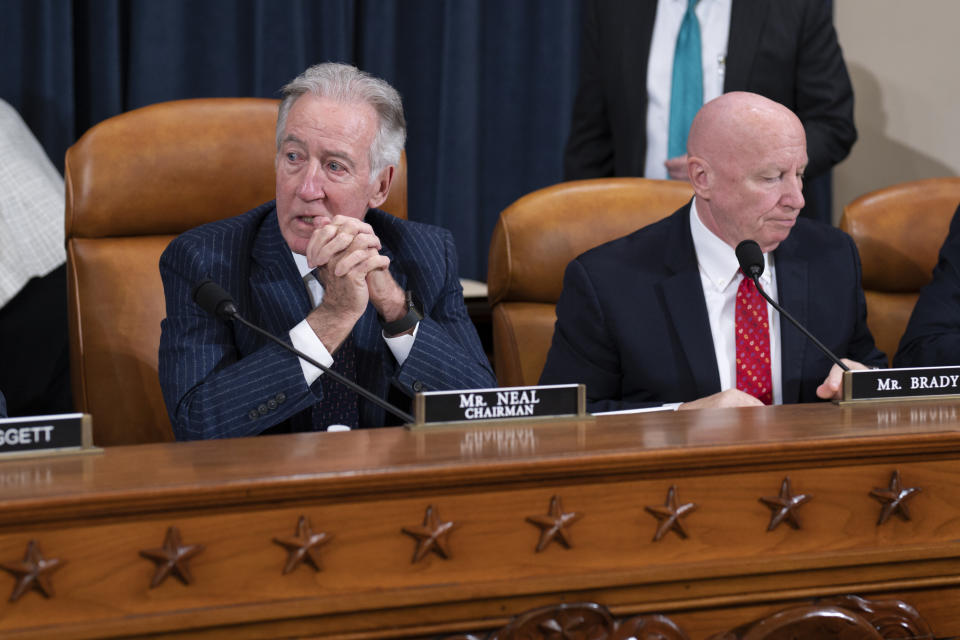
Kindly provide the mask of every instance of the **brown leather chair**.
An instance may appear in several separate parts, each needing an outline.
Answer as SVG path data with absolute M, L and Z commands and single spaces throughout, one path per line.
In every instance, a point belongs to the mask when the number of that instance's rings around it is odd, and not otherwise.
M 492 312 L 495 367 L 499 385 L 504 386 L 532 385 L 538 382 L 553 335 L 556 303 L 562 289 L 563 274 L 568 263 L 579 254 L 593 247 L 631 232 L 668 215 L 687 202 L 694 192 L 686 182 L 651 180 L 640 178 L 604 178 L 561 183 L 531 193 L 519 199 L 502 212 L 493 234 L 489 256 L 488 291 Z
M 101 446 L 173 440 L 173 435 L 159 385 L 157 370 L 160 323 L 166 312 L 158 265 L 160 254 L 176 235 L 195 226 L 241 213 L 275 197 L 274 165 L 277 100 L 249 98 L 219 98 L 165 102 L 138 109 L 108 119 L 91 128 L 67 151 L 65 164 L 67 253 L 72 389 L 77 409 L 93 415 L 94 443 Z M 406 218 L 406 180 L 403 161 L 384 209 L 400 217 Z
M 868 325 L 878 346 L 891 360 L 896 351 L 921 288 L 929 282 L 953 214 L 960 203 L 960 177 L 928 179 L 898 184 L 860 196 L 845 207 L 840 227 L 852 236 L 859 252 L 862 264 L 862 278 L 868 313 Z

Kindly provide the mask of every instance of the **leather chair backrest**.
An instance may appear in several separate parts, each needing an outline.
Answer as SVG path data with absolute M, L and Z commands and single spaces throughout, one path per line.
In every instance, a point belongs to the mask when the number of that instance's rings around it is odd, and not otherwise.
M 940 248 L 946 237 L 950 221 L 960 201 L 960 177 L 928 179 L 898 184 L 860 196 L 845 207 L 840 227 L 851 235 L 858 249 L 862 264 L 862 279 L 867 305 L 869 327 L 879 348 L 892 360 L 921 288 L 930 281 Z
M 625 235 L 669 215 L 688 201 L 694 192 L 686 182 L 651 180 L 640 178 L 603 178 L 561 183 L 531 193 L 519 199 L 502 212 L 494 231 L 489 254 L 488 290 L 492 313 L 495 366 L 500 386 L 532 385 L 538 382 L 552 338 L 556 318 L 555 306 L 562 289 L 563 274 L 568 263 L 581 253 L 600 244 Z
M 239 214 L 274 198 L 275 127 L 279 100 L 251 98 L 217 98 L 173 101 L 147 106 L 108 119 L 92 127 L 67 151 L 65 166 L 66 194 L 66 224 L 72 391 L 77 409 L 93 415 L 94 443 L 100 446 L 173 440 L 173 435 L 160 389 L 157 371 L 160 323 L 165 315 L 164 295 L 158 269 L 159 256 L 176 235 L 198 225 Z M 406 219 L 405 159 L 398 169 L 385 210 Z

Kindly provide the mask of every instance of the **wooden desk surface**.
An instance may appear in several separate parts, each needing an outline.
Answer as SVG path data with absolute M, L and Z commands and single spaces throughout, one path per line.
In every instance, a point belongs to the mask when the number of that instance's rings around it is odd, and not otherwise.
M 29 540 L 37 541 L 45 557 L 66 561 L 50 577 L 56 594 L 47 599 L 36 589 L 0 606 L 0 635 L 7 637 L 114 637 L 165 632 L 178 637 L 276 637 L 313 634 L 347 637 L 383 637 L 489 628 L 530 607 L 566 599 L 593 599 L 622 614 L 653 611 L 677 615 L 693 638 L 728 628 L 775 604 L 834 593 L 893 594 L 914 602 L 940 635 L 960 634 L 960 493 L 960 403 L 922 402 L 841 408 L 830 404 L 608 416 L 579 421 L 530 422 L 411 431 L 402 428 L 109 448 L 101 454 L 0 462 L 0 564 L 22 561 Z M 205 545 L 189 564 L 195 582 L 187 586 L 172 576 L 150 589 L 156 566 L 139 552 L 160 547 L 170 526 L 178 527 L 184 543 Z M 283 575 L 288 553 L 272 540 L 294 536 L 301 515 L 333 538 L 319 550 L 322 572 L 303 564 Z M 423 524 L 429 506 L 442 522 L 452 522 L 446 558 L 432 551 L 413 563 L 417 540 L 402 531 Z M 759 498 L 776 496 L 788 475 L 795 493 L 813 497 L 796 511 L 800 530 L 784 525 L 767 532 L 772 512 Z M 569 550 L 556 538 L 539 553 L 540 531 L 528 518 L 546 514 L 555 495 L 566 512 L 580 514 L 568 527 Z M 897 514 L 878 526 L 882 503 L 869 492 L 888 486 L 896 470 L 905 486 L 922 489 L 909 500 L 910 521 Z M 672 485 L 679 504 L 696 504 L 681 521 L 686 539 L 671 529 L 655 543 L 658 521 L 645 507 L 665 504 Z M 14 588 L 15 578 L 2 571 L 0 591 Z

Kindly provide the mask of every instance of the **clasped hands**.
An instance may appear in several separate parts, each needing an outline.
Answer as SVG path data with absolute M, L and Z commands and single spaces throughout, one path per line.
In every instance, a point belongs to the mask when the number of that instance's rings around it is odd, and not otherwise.
M 370 225 L 356 218 L 338 215 L 330 219 L 319 216 L 315 218 L 317 226 L 310 239 L 305 253 L 309 267 L 314 268 L 324 289 L 323 301 L 307 317 L 308 323 L 329 352 L 333 353 L 346 338 L 370 301 L 384 320 L 393 321 L 406 314 L 406 295 L 391 275 L 389 269 L 390 259 L 380 254 L 381 243 Z

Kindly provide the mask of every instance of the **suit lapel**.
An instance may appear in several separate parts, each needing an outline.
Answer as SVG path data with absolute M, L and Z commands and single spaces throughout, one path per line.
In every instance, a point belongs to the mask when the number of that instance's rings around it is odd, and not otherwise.
M 250 274 L 250 288 L 253 307 L 260 313 L 266 327 L 274 333 L 284 333 L 304 319 L 310 310 L 310 301 L 302 279 L 294 262 L 289 248 L 280 231 L 275 210 L 264 219 L 254 243 L 252 252 L 253 264 Z
M 689 204 L 673 216 L 671 233 L 669 241 L 670 249 L 667 253 L 671 257 L 667 265 L 675 274 L 661 282 L 666 308 L 693 377 L 695 386 L 693 397 L 702 397 L 720 391 L 719 374 L 702 285 L 689 223 L 690 208 Z
M 778 302 L 802 325 L 807 327 L 807 290 L 808 270 L 806 262 L 798 256 L 789 238 L 774 253 L 777 281 Z M 781 342 L 781 367 L 782 399 L 785 404 L 800 402 L 800 385 L 803 361 L 807 344 L 807 338 L 787 320 L 781 316 L 779 323 Z
M 724 85 L 724 92 L 747 90 L 753 63 L 761 34 L 766 20 L 770 4 L 769 0 L 733 0 L 731 10 L 730 27 L 728 39 Z

